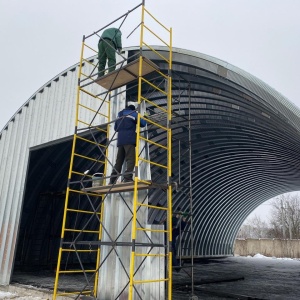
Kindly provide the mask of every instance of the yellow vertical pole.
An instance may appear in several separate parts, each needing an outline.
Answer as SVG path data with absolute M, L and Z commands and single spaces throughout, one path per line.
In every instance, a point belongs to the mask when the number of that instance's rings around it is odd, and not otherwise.
M 136 233 L 137 205 L 137 201 L 138 193 L 137 186 L 138 182 L 137 173 L 139 162 L 139 158 L 140 132 L 140 114 L 138 110 L 137 126 L 136 131 L 136 140 L 135 163 L 135 170 L 136 170 L 134 182 L 134 187 L 133 208 L 132 231 L 131 236 L 132 244 L 132 248 L 130 260 L 130 278 L 128 298 L 130 300 L 134 299 L 133 298 L 134 274 L 135 261 L 135 249 Z M 143 41 L 144 19 L 144 3 L 143 1 L 142 10 L 141 22 L 140 41 L 140 46 L 139 67 L 138 90 L 138 106 L 140 111 L 141 98 L 142 72 L 142 49 Z
M 172 113 L 172 60 L 172 28 L 170 28 L 169 62 L 168 87 L 168 97 L 167 95 L 168 101 L 168 184 L 169 182 L 168 191 L 168 205 L 169 225 L 170 223 L 169 230 L 169 247 L 171 247 L 172 241 L 172 188 L 171 184 L 172 168 L 172 131 L 171 127 Z M 173 254 L 171 250 L 169 253 L 168 268 L 169 277 L 168 292 L 168 299 L 171 300 L 172 298 L 172 256 Z
M 56 298 L 58 285 L 58 280 L 59 276 L 60 268 L 62 253 L 62 243 L 64 236 L 66 220 L 67 210 L 70 190 L 69 185 L 67 187 L 66 194 L 64 210 L 62 226 L 61 235 L 61 242 L 59 250 L 55 279 L 53 296 L 53 300 L 57 299 Z M 80 94 L 80 89 L 79 80 L 78 81 L 76 97 L 76 101 L 75 122 L 75 131 L 73 139 L 72 150 L 70 162 L 70 164 L 68 177 L 68 185 L 70 181 L 71 180 L 73 164 L 74 160 L 74 155 L 76 143 L 76 139 L 77 135 L 76 133 L 78 124 L 79 104 Z M 81 74 L 82 70 L 82 63 L 84 48 L 84 43 L 85 37 L 83 37 L 83 38 L 80 57 L 80 63 L 78 73 L 78 79 L 80 79 Z
M 100 207 L 100 221 L 99 228 L 98 241 L 100 241 L 102 237 L 103 227 L 102 229 L 103 219 L 104 204 L 103 199 L 106 196 L 101 196 L 102 198 L 102 203 Z M 98 270 L 95 275 L 94 286 L 94 296 L 97 296 L 98 289 L 99 271 L 100 270 Z M 96 263 L 96 270 L 99 268 L 100 264 L 101 253 L 101 249 L 100 245 L 98 245 Z M 107 123 L 110 123 L 110 117 L 111 107 L 110 100 L 107 105 L 108 105 L 107 112 L 108 110 L 108 118 Z M 107 177 L 107 159 L 105 159 L 104 166 L 104 177 Z M 109 136 L 110 132 L 109 129 L 109 125 L 107 125 L 107 140 L 109 140 Z M 105 157 L 107 158 L 108 156 L 108 146 L 106 149 Z M 103 185 L 106 185 L 106 178 L 103 183 Z

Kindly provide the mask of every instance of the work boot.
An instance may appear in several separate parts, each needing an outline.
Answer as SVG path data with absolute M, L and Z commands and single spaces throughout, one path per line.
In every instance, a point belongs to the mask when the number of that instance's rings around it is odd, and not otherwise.
M 99 72 L 97 77 L 96 80 L 100 79 L 103 75 L 104 77 L 104 72 Z
M 131 178 L 124 178 L 123 181 L 125 183 L 133 182 L 133 179 Z

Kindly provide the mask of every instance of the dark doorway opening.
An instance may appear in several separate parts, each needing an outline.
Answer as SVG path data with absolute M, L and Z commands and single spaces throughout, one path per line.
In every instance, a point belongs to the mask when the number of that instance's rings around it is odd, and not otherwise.
M 28 276 L 42 271 L 45 272 L 55 273 L 60 237 L 68 175 L 69 165 L 69 160 L 72 144 L 72 139 L 68 138 L 54 143 L 44 145 L 30 149 L 29 161 L 25 186 L 25 190 L 17 243 L 14 265 L 14 269 L 11 281 L 27 284 Z
M 11 280 L 12 283 L 16 282 L 35 286 L 48 288 L 52 289 L 56 271 L 57 261 L 61 238 L 61 232 L 70 161 L 70 154 L 72 150 L 72 136 L 67 138 L 43 145 L 38 146 L 30 149 L 30 153 L 27 173 L 25 185 L 25 190 L 17 243 L 14 265 L 14 269 Z M 79 159 L 74 162 L 74 168 L 80 172 L 90 169 L 92 173 L 99 172 L 100 165 L 96 164 L 91 170 L 90 161 Z M 69 206 L 80 209 L 84 209 L 90 204 L 79 196 L 69 197 Z M 89 146 L 83 143 L 76 146 L 83 149 L 83 154 L 92 157 L 98 157 L 97 147 L 92 144 Z M 72 219 L 67 220 L 67 226 L 73 228 L 78 225 L 80 229 L 86 221 L 85 218 L 79 215 L 75 215 Z M 106 136 L 101 132 L 97 132 L 92 135 L 103 144 L 105 145 L 106 141 Z M 74 263 L 74 257 L 68 257 L 62 262 L 70 264 Z M 87 255 L 82 259 L 87 262 L 91 259 L 91 255 Z M 90 132 L 84 132 L 83 136 L 88 135 Z M 91 223 L 92 230 L 95 224 Z

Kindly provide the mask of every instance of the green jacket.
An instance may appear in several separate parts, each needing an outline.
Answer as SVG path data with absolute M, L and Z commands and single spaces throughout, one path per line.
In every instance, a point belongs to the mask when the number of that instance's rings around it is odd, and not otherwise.
M 105 30 L 104 31 L 101 36 L 100 40 L 100 42 L 102 38 L 105 39 L 109 39 L 114 43 L 115 47 L 115 49 L 119 49 L 118 50 L 122 49 L 121 35 L 122 35 L 121 31 L 119 29 L 115 28 L 109 28 Z

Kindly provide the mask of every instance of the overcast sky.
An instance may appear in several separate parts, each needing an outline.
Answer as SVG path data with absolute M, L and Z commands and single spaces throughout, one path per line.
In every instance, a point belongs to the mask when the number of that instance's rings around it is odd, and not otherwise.
M 207 54 L 228 62 L 246 71 L 262 80 L 300 107 L 300 16 L 300 0 L 189 0 L 185 1 L 173 0 L 145 0 L 146 8 L 165 25 L 173 28 L 173 46 Z M 0 131 L 20 107 L 44 84 L 63 70 L 78 62 L 82 37 L 98 30 L 139 4 L 142 0 L 87 0 L 83 1 L 75 0 L 0 0 L 0 27 L 1 45 L 0 49 L 1 65 L 0 81 L 1 85 L 0 112 Z M 122 27 L 123 37 L 123 47 L 139 45 L 138 34 L 134 34 L 126 40 L 126 36 L 140 23 L 140 10 L 137 15 L 131 13 Z

